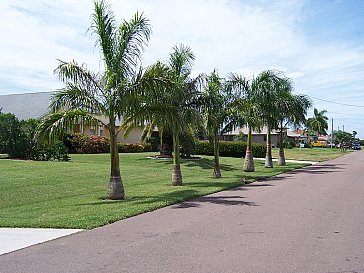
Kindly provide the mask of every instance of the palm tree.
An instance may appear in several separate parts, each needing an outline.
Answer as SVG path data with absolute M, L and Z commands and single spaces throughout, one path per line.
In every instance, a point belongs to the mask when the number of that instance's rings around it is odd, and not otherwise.
M 293 87 L 290 79 L 283 77 L 279 83 L 277 91 L 278 91 L 276 102 L 277 112 L 277 119 L 280 131 L 279 152 L 278 165 L 282 166 L 286 165 L 284 152 L 283 137 L 283 128 L 290 124 L 291 125 L 298 126 L 302 124 L 306 121 L 305 117 L 307 110 L 311 105 L 310 100 L 306 96 L 302 95 L 298 95 L 292 94 Z
M 117 137 L 121 129 L 116 126 L 117 120 L 129 115 L 138 109 L 136 96 L 138 89 L 145 88 L 154 80 L 155 71 L 151 69 L 144 70 L 139 66 L 142 50 L 150 38 L 151 28 L 149 20 L 137 12 L 129 22 L 125 21 L 117 27 L 113 13 L 108 5 L 102 1 L 94 3 L 94 10 L 91 28 L 97 37 L 97 43 L 100 47 L 105 69 L 103 73 L 94 73 L 87 69 L 85 65 L 80 65 L 74 61 L 68 62 L 60 61 L 55 71 L 61 81 L 65 82 L 65 87 L 60 90 L 53 96 L 50 108 L 54 113 L 44 119 L 40 127 L 43 136 L 61 135 L 83 119 L 85 122 L 104 125 L 108 129 L 110 136 L 110 144 L 111 166 L 108 188 L 108 199 L 124 199 L 124 189 L 120 172 Z
M 265 166 L 267 168 L 273 168 L 272 155 L 271 130 L 277 128 L 277 108 L 276 104 L 278 94 L 279 86 L 282 76 L 279 72 L 271 70 L 267 70 L 260 73 L 256 79 L 256 88 L 253 89 L 253 100 L 258 106 L 260 113 L 261 118 L 263 122 L 267 127 L 267 148 Z
M 230 102 L 229 98 L 231 98 L 226 90 L 225 91 L 223 80 L 219 76 L 215 69 L 211 74 L 205 77 L 206 85 L 202 94 L 201 99 L 201 105 L 208 141 L 213 145 L 214 151 L 214 171 L 213 176 L 216 178 L 221 178 L 221 172 L 219 160 L 219 148 L 220 136 L 224 129 L 224 125 L 227 123 L 229 107 L 228 106 Z
M 228 86 L 234 90 L 236 97 L 232 104 L 233 108 L 233 115 L 232 120 L 235 125 L 241 127 L 248 126 L 248 135 L 246 153 L 244 161 L 244 172 L 254 172 L 255 170 L 252 149 L 252 130 L 260 130 L 261 125 L 261 121 L 258 113 L 258 109 L 255 103 L 252 98 L 253 90 L 258 87 L 256 79 L 250 81 L 238 74 L 230 73 L 228 81 Z
M 143 109 L 130 120 L 137 120 L 137 123 L 147 123 L 147 127 L 150 132 L 155 126 L 172 133 L 173 143 L 173 159 L 172 182 L 172 186 L 180 186 L 183 184 L 182 179 L 182 174 L 180 164 L 180 139 L 184 133 L 191 131 L 192 127 L 201 120 L 199 112 L 197 108 L 197 89 L 199 86 L 199 81 L 200 77 L 195 78 L 191 78 L 192 65 L 195 57 L 191 49 L 187 46 L 181 45 L 173 46 L 173 50 L 166 64 L 158 63 L 161 68 L 159 70 L 163 71 L 164 83 L 153 89 L 149 88 L 144 90 L 146 93 L 144 97 L 145 99 L 141 104 Z
M 320 134 L 325 134 L 326 136 L 326 131 L 328 128 L 328 118 L 325 114 L 328 112 L 325 110 L 319 111 L 318 109 L 314 108 L 314 113 L 313 117 L 309 118 L 307 121 L 307 125 L 308 129 L 312 130 L 316 132 L 317 137 L 319 137 Z

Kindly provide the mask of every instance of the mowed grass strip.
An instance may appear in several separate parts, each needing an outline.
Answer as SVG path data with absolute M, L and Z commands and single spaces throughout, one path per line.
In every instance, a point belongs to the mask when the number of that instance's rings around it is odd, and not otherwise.
M 171 187 L 171 161 L 152 160 L 145 157 L 156 153 L 140 153 L 138 154 L 120 154 L 121 171 L 126 192 L 126 200 L 120 201 L 105 200 L 106 195 L 110 162 L 109 154 L 85 155 L 72 155 L 71 162 L 40 162 L 2 159 L 0 165 L 0 227 L 33 227 L 76 228 L 89 229 L 149 211 L 196 197 L 242 185 L 243 176 L 250 181 L 258 177 L 268 177 L 300 167 L 304 164 L 289 164 L 284 167 L 275 166 L 272 170 L 264 168 L 264 162 L 255 162 L 257 171 L 246 176 L 242 170 L 243 159 L 221 157 L 222 179 L 212 179 L 213 167 L 212 157 L 207 156 L 197 161 L 182 161 L 182 170 L 184 182 L 184 187 Z
M 286 159 L 296 160 L 311 161 L 316 161 L 320 162 L 329 160 L 337 158 L 351 152 L 353 152 L 353 150 L 341 151 L 340 149 L 334 148 L 301 148 L 303 149 L 297 148 L 293 148 L 291 149 L 285 149 L 285 155 Z M 272 154 L 273 158 L 278 158 L 279 153 L 279 149 L 277 148 L 273 148 L 272 150 Z

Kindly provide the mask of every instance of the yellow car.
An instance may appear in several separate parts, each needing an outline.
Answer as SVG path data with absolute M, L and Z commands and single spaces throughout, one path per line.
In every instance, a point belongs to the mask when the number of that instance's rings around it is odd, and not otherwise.
M 316 140 L 311 142 L 312 147 L 325 147 L 327 146 L 327 142 L 323 140 Z

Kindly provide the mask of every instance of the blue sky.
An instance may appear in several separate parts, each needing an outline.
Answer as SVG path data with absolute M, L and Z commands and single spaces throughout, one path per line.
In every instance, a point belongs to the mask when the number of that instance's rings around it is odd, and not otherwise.
M 346 131 L 356 130 L 361 138 L 364 138 L 364 27 L 364 0 L 358 0 L 290 0 L 283 1 L 253 0 L 187 0 L 183 1 L 167 0 L 109 0 L 110 4 L 118 20 L 129 19 L 136 10 L 143 11 L 150 20 L 153 27 L 153 36 L 143 56 L 143 66 L 165 59 L 174 44 L 181 43 L 187 44 L 195 51 L 196 58 L 194 73 L 209 72 L 216 68 L 223 77 L 230 72 L 238 72 L 250 77 L 266 69 L 279 69 L 294 80 L 296 92 L 305 94 L 311 97 L 315 107 L 321 110 L 326 108 L 328 117 L 334 119 L 334 130 L 344 125 Z M 5 94 L 52 91 L 62 86 L 53 74 L 58 59 L 66 61 L 74 59 L 95 71 L 102 69 L 98 48 L 94 48 L 95 38 L 88 29 L 93 6 L 91 0 L 61 0 L 57 1 L 33 0 L 1 0 L 0 5 L 0 33 L 2 38 L 0 44 L 0 94 Z

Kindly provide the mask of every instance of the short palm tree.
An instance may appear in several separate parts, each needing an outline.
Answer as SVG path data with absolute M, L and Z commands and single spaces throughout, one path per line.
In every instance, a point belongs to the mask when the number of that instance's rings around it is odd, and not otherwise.
M 308 129 L 309 129 L 316 132 L 316 136 L 319 137 L 320 134 L 326 134 L 326 130 L 328 129 L 328 118 L 325 114 L 328 112 L 325 110 L 319 111 L 318 109 L 314 108 L 314 113 L 313 117 L 312 117 L 307 120 L 307 125 Z
M 111 166 L 108 188 L 108 199 L 124 199 L 124 189 L 120 172 L 117 138 L 121 129 L 116 126 L 117 120 L 129 115 L 138 108 L 136 94 L 139 94 L 138 89 L 145 88 L 154 80 L 151 70 L 143 71 L 139 64 L 142 51 L 150 37 L 151 27 L 148 20 L 142 14 L 136 13 L 129 22 L 125 21 L 120 25 L 116 25 L 113 13 L 104 1 L 94 2 L 94 12 L 92 16 L 92 29 L 97 37 L 97 43 L 100 47 L 105 69 L 103 73 L 94 73 L 75 61 L 67 62 L 60 61 L 55 71 L 59 78 L 65 83 L 65 87 L 58 91 L 53 97 L 50 108 L 54 113 L 44 119 L 40 127 L 43 136 L 61 135 L 82 120 L 87 123 L 103 124 L 108 130 L 110 137 L 110 144 Z

